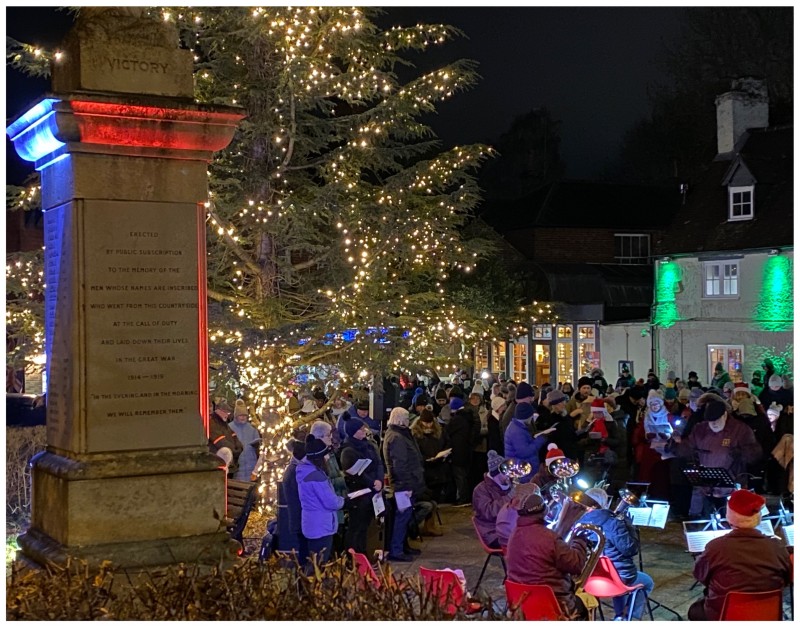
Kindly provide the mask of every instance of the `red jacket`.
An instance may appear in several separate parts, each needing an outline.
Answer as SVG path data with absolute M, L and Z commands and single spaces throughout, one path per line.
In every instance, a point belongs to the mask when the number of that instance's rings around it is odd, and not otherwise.
M 475 487 L 472 497 L 472 504 L 477 528 L 487 546 L 499 538 L 495 529 L 497 516 L 502 506 L 511 501 L 511 490 L 502 490 L 498 484 L 486 473 L 483 480 Z
M 587 560 L 587 542 L 580 538 L 573 537 L 569 545 L 554 532 L 546 527 L 543 514 L 519 516 L 516 527 L 510 537 L 507 550 L 508 579 L 518 583 L 547 585 L 552 588 L 566 616 L 574 615 L 576 611 L 573 577 L 580 574 Z
M 768 591 L 782 588 L 789 584 L 790 576 L 792 570 L 788 551 L 779 539 L 764 535 L 757 529 L 734 529 L 727 534 L 709 542 L 704 551 L 698 558 L 694 566 L 694 577 L 708 589 L 704 605 L 707 620 L 718 620 L 726 594 L 731 591 L 750 592 Z

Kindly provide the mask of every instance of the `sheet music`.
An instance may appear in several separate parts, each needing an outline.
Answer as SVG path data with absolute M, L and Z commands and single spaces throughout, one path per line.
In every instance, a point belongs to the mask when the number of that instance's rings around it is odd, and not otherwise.
M 651 514 L 651 509 L 648 507 L 629 507 L 627 511 L 631 516 L 633 524 L 637 526 L 649 526 L 649 522 Z
M 669 513 L 670 506 L 668 502 L 648 501 L 649 505 L 645 507 L 632 507 L 628 508 L 632 521 L 635 526 L 643 526 L 664 529 Z
M 650 518 L 649 526 L 664 529 L 668 516 L 670 507 L 668 503 L 652 503 L 652 512 Z
M 687 548 L 690 553 L 702 553 L 705 549 L 707 543 L 714 539 L 722 536 L 730 532 L 730 529 L 720 529 L 718 530 L 712 530 L 692 532 L 685 532 L 685 535 L 687 543 Z
M 788 546 L 794 546 L 794 540 L 793 542 L 794 532 L 794 525 L 788 525 L 782 527 L 785 539 Z
M 770 536 L 774 535 L 774 529 L 770 520 L 763 520 L 755 527 L 764 534 Z

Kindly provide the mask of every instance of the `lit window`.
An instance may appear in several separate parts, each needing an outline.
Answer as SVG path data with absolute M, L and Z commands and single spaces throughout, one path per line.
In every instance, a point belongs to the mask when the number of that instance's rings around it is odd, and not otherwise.
M 714 380 L 716 364 L 721 363 L 723 367 L 723 371 L 726 372 L 734 383 L 743 381 L 744 345 L 708 345 L 708 362 L 707 362 L 709 382 Z
M 729 221 L 749 220 L 753 218 L 754 198 L 754 186 L 740 187 L 735 187 L 731 186 L 729 188 Z
M 703 264 L 704 280 L 704 289 L 703 296 L 706 298 L 730 298 L 739 296 L 738 285 L 738 262 L 733 261 L 723 261 L 719 262 L 706 262 Z
M 533 325 L 533 337 L 536 339 L 550 339 L 552 336 L 552 329 L 551 325 Z
M 645 264 L 649 263 L 650 255 L 650 236 L 647 234 L 615 234 L 615 260 L 620 264 Z

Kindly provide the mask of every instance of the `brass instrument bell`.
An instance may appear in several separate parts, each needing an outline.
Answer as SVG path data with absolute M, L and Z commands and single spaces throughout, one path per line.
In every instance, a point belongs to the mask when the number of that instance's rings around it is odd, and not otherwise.
M 547 464 L 548 471 L 554 476 L 560 479 L 570 478 L 576 475 L 580 470 L 579 461 L 566 458 L 558 458 Z
M 532 466 L 529 462 L 512 458 L 506 458 L 501 464 L 499 468 L 500 472 L 512 480 L 512 482 L 517 483 L 522 478 L 530 474 L 532 470 Z
M 642 501 L 637 495 L 627 488 L 623 488 L 619 490 L 620 500 L 613 511 L 615 515 L 624 514 L 629 507 L 638 507 Z

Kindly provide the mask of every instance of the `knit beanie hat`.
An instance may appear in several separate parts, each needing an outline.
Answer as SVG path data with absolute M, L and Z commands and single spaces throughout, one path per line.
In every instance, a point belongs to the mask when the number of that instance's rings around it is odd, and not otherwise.
M 503 407 L 506 403 L 505 399 L 500 396 L 495 396 L 491 402 L 491 407 L 492 411 L 496 411 Z
M 730 381 L 727 381 L 723 386 L 723 392 L 727 392 L 732 393 L 735 387 L 734 383 Z
M 783 406 L 774 402 L 773 402 L 767 410 L 767 414 L 768 418 L 772 421 L 776 420 L 780 415 L 781 411 L 783 410 Z
M 482 383 L 480 382 L 476 382 L 471 391 L 471 393 L 476 394 L 483 395 L 484 393 L 484 388 Z
M 504 458 L 497 453 L 497 452 L 493 450 L 488 450 L 487 460 L 488 470 L 490 475 L 493 476 L 497 475 L 500 471 L 500 467 L 504 461 Z
M 218 410 L 224 411 L 230 414 L 232 410 L 226 399 L 222 398 L 216 403 L 215 407 L 215 411 Z
M 424 394 L 420 394 L 416 399 L 414 403 L 414 408 L 421 406 L 425 407 L 431 402 L 428 396 Z
M 365 422 L 360 419 L 356 417 L 350 417 L 350 419 L 345 422 L 344 428 L 346 433 L 348 437 L 353 438 L 358 431 L 363 428 L 367 426 Z
M 513 417 L 514 419 L 522 421 L 526 420 L 534 415 L 535 411 L 532 405 L 528 403 L 519 403 L 516 407 Z
M 651 408 L 651 411 L 659 412 L 663 408 L 664 404 L 663 400 L 660 395 L 656 390 L 650 390 L 647 397 L 647 401 L 648 408 Z M 653 410 L 651 406 L 656 406 L 656 409 Z
M 693 401 L 697 402 L 701 396 L 705 393 L 702 387 L 693 387 L 689 393 L 689 401 Z
M 524 381 L 519 383 L 517 387 L 515 396 L 516 400 L 534 397 L 534 393 L 531 385 Z
M 234 406 L 234 412 L 233 410 L 234 417 L 241 415 L 247 416 L 248 414 L 247 408 L 243 399 L 237 399 Z
M 292 445 L 291 448 L 291 452 L 294 458 L 298 460 L 302 460 L 302 458 L 306 456 L 306 446 L 304 442 L 297 440 L 291 440 Z
M 768 387 L 774 391 L 779 390 L 783 385 L 783 381 L 780 375 L 774 374 L 769 378 Z
M 369 411 L 369 401 L 363 400 L 362 400 L 356 403 L 356 410 Z
M 691 391 L 687 388 L 682 388 L 679 393 L 677 397 L 680 402 L 686 404 L 689 400 L 691 395 Z M 692 389 L 697 389 L 696 387 Z
M 732 527 L 753 529 L 760 523 L 761 517 L 760 512 L 766 501 L 763 497 L 747 490 L 740 489 L 733 492 L 728 500 L 726 514 L 726 518 Z
M 419 418 L 420 423 L 434 423 L 434 415 L 432 411 L 426 408 L 421 411 Z
M 704 419 L 707 421 L 715 421 L 722 417 L 726 413 L 727 409 L 726 405 L 722 400 L 710 399 L 704 404 Z
M 436 392 L 435 397 L 438 401 L 439 399 L 446 400 L 447 398 L 447 394 L 445 390 L 440 388 Z
M 449 406 L 452 413 L 464 407 L 464 402 L 462 398 L 456 397 L 452 397 Z
M 567 396 L 559 390 L 553 390 L 548 393 L 546 398 L 548 403 L 552 406 L 558 404 L 567 400 Z
M 323 441 L 317 438 L 313 434 L 309 434 L 306 439 L 305 450 L 306 457 L 311 458 L 318 458 L 325 455 L 328 452 L 329 448 Z
M 554 443 L 549 443 L 547 449 L 547 453 L 545 459 L 546 464 L 548 465 L 555 460 L 565 458 L 564 452 Z

